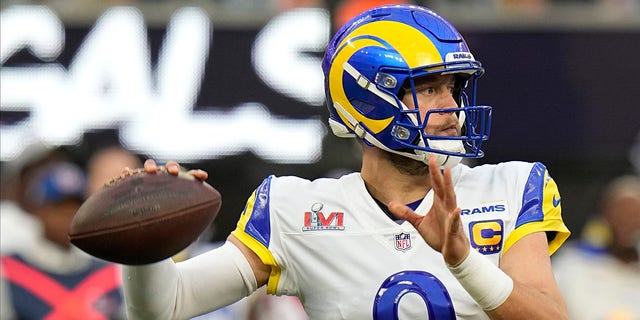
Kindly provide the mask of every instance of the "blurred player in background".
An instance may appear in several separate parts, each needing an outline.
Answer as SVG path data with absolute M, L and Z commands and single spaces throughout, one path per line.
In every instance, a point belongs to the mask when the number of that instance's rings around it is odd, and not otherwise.
M 119 319 L 124 317 L 119 266 L 99 260 L 89 256 L 72 246 L 68 239 L 68 230 L 71 221 L 86 195 L 86 178 L 82 169 L 61 154 L 59 150 L 52 150 L 50 154 L 43 154 L 42 158 L 24 166 L 19 175 L 19 183 L 13 186 L 17 188 L 17 201 L 28 215 L 34 219 L 35 225 L 33 232 L 22 245 L 3 250 L 1 260 L 1 302 L 0 319 Z M 12 228 L 23 228 L 19 224 Z
M 569 312 L 572 319 L 597 320 L 623 320 L 640 319 L 640 262 L 639 258 L 640 242 L 640 177 L 633 175 L 625 175 L 613 179 L 603 191 L 598 212 L 586 225 L 580 238 L 569 246 L 565 246 L 552 261 L 559 285 L 566 299 Z
M 53 161 L 61 156 L 59 152 L 39 142 L 35 142 L 27 146 L 16 160 L 3 164 L 1 178 L 0 182 L 1 186 L 2 201 L 0 205 L 0 245 L 1 253 L 18 250 L 22 250 L 25 245 L 29 245 L 37 236 L 39 232 L 39 225 L 36 218 L 28 212 L 29 208 L 29 203 L 25 201 L 27 199 L 24 195 L 26 187 L 25 185 L 31 175 L 49 162 Z
M 468 48 L 459 32 L 444 18 L 425 8 L 403 5 L 377 8 L 355 17 L 336 33 L 326 49 L 323 66 L 330 127 L 336 136 L 362 140 L 362 166 L 360 172 L 310 181 L 295 177 L 267 177 L 250 197 L 235 229 L 223 246 L 178 264 L 168 260 L 143 266 L 123 266 L 123 277 L 128 314 L 131 319 L 161 319 L 186 318 L 228 305 L 265 286 L 268 294 L 299 296 L 310 319 L 567 319 L 566 306 L 554 278 L 549 257 L 570 235 L 562 220 L 558 188 L 542 163 L 509 162 L 472 168 L 460 163 L 462 158 L 482 157 L 481 143 L 488 138 L 492 108 L 475 104 L 475 82 L 484 70 Z M 159 170 L 153 160 L 144 163 L 147 173 Z M 175 175 L 180 169 L 176 162 L 167 162 L 167 169 Z M 206 180 L 207 172 L 194 169 L 190 174 Z

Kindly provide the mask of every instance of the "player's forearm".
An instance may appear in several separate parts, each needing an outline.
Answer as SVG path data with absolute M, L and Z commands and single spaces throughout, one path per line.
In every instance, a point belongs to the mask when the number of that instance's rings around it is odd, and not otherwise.
M 559 293 L 555 295 L 550 293 L 545 294 L 539 289 L 546 287 L 542 285 L 538 288 L 525 285 L 513 278 L 476 251 L 472 250 L 462 262 L 454 266 L 449 266 L 449 269 L 463 287 L 488 315 L 493 319 L 566 319 L 567 315 L 562 298 Z
M 124 295 L 128 319 L 167 319 L 172 318 L 172 313 L 175 308 L 175 304 L 177 293 L 177 272 L 176 267 L 170 259 L 164 261 L 148 265 L 140 266 L 123 266 L 122 271 L 122 276 Z
M 562 297 L 555 297 L 550 294 L 543 293 L 536 289 L 514 281 L 514 287 L 511 294 L 504 303 L 494 310 L 487 312 L 491 319 L 497 320 L 508 319 L 516 320 L 521 319 L 533 320 L 538 319 L 559 319 L 557 320 L 569 319 L 566 307 Z
M 238 248 L 234 245 L 228 242 L 222 246 L 201 255 L 175 265 L 170 259 L 159 263 L 139 267 L 127 266 L 123 267 L 123 282 L 125 293 L 125 299 L 129 319 L 185 319 L 212 311 L 228 305 L 248 295 L 257 289 L 256 281 L 250 266 Z

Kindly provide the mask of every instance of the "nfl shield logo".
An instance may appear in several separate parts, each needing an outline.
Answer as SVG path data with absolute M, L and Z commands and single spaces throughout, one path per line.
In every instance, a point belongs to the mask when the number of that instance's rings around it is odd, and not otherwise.
M 397 250 L 404 251 L 409 250 L 411 247 L 411 241 L 410 234 L 406 233 L 402 233 L 395 235 L 395 247 Z

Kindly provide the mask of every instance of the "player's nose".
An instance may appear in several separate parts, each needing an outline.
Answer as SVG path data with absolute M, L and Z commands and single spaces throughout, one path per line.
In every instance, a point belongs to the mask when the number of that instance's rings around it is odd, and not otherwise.
M 459 106 L 458 105 L 452 94 L 448 92 L 444 93 L 442 93 L 439 98 L 439 102 L 440 102 L 438 107 L 441 109 L 452 108 L 456 108 Z

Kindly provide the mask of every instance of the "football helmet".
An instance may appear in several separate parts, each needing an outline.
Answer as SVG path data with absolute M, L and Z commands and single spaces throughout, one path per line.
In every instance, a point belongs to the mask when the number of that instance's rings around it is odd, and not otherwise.
M 340 137 L 358 137 L 371 146 L 427 163 L 429 155 L 433 153 L 441 166 L 453 167 L 464 157 L 478 158 L 484 155 L 480 145 L 489 137 L 491 118 L 491 106 L 475 106 L 475 82 L 484 72 L 481 63 L 475 60 L 461 34 L 443 17 L 426 8 L 410 5 L 394 5 L 374 8 L 355 17 L 342 27 L 330 41 L 324 56 L 322 66 L 325 78 L 325 90 L 327 106 L 329 110 L 329 124 L 334 134 Z M 459 107 L 454 108 L 430 110 L 422 120 L 419 113 L 415 85 L 416 79 L 435 74 L 453 74 L 456 80 L 453 95 Z M 425 128 L 432 114 L 456 112 L 462 133 L 459 137 L 426 135 Z M 409 108 L 401 101 L 405 92 L 413 94 L 414 107 Z

